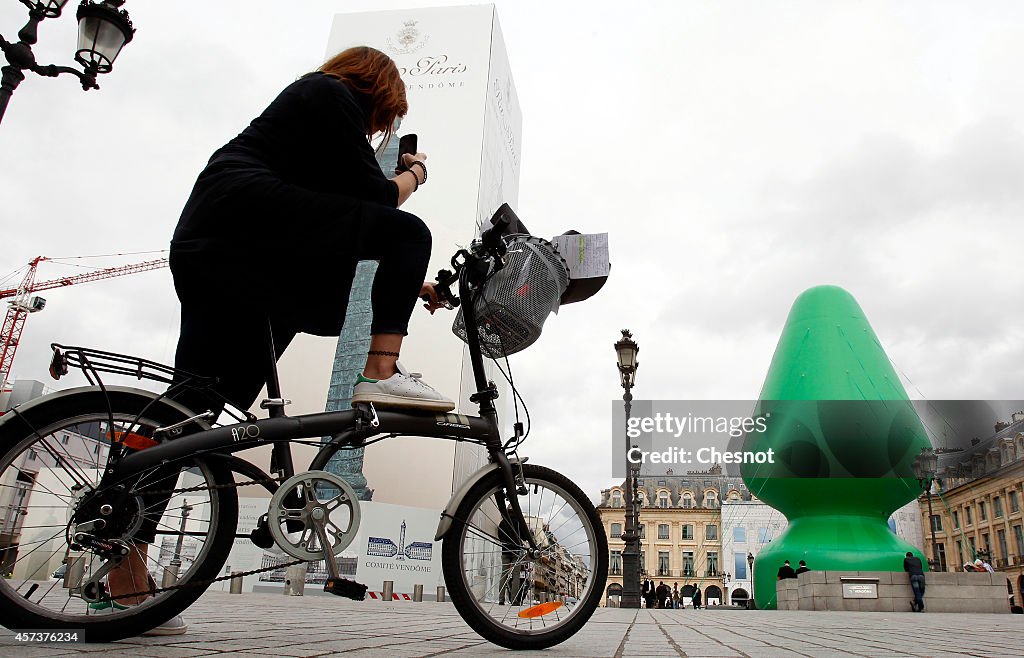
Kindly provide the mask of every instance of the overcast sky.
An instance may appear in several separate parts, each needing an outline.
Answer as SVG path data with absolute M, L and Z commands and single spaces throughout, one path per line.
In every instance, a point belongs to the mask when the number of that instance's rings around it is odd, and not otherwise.
M 1024 5 L 1014 2 L 594 2 L 508 1 L 496 2 L 523 116 L 521 183 L 517 212 L 538 236 L 569 230 L 611 233 L 612 276 L 601 294 L 550 319 L 538 344 L 512 359 L 515 374 L 536 425 L 523 453 L 572 476 L 593 495 L 610 484 L 610 401 L 621 396 L 612 345 L 626 326 L 641 346 L 637 399 L 756 399 L 790 305 L 803 289 L 826 282 L 846 287 L 860 303 L 913 398 L 1019 398 L 1024 377 L 1024 278 L 1019 260 L 1024 242 L 1024 87 L 1020 82 Z M 196 175 L 213 150 L 239 132 L 290 80 L 320 64 L 335 13 L 460 3 L 223 0 L 205 3 L 127 2 L 138 33 L 96 91 L 82 92 L 73 78 L 28 78 L 16 91 L 0 128 L 0 277 L 39 255 L 59 257 L 164 249 Z M 171 362 L 176 339 L 177 305 L 167 270 L 47 292 L 47 310 L 29 318 L 13 375 L 45 381 L 50 341 L 93 345 Z M 284 386 L 299 411 L 323 409 L 333 341 L 309 339 L 286 357 Z M 70 63 L 76 28 L 71 2 L 63 18 L 43 22 L 36 52 L 41 63 Z M 10 41 L 26 19 L 22 4 L 0 2 L 0 32 Z M 80 273 L 82 268 L 47 263 L 40 267 L 39 280 Z M 149 256 L 124 256 L 100 261 L 70 261 L 93 266 L 123 264 Z

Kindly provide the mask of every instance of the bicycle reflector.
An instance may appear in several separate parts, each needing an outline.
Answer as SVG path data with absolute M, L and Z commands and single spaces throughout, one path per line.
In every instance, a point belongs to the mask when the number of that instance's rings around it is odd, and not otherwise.
M 159 444 L 152 438 L 135 433 L 129 432 L 107 432 L 106 437 L 113 443 L 122 443 L 127 447 L 136 450 L 142 450 Z
M 534 618 L 543 616 L 555 611 L 563 605 L 561 602 L 555 601 L 542 603 L 523 610 L 518 613 L 518 617 L 523 618 Z

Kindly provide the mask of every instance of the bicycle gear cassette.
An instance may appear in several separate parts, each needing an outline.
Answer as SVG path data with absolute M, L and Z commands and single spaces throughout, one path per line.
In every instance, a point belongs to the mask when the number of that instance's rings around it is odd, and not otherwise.
M 339 555 L 354 539 L 360 523 L 360 508 L 356 493 L 348 483 L 338 476 L 324 471 L 309 471 L 293 476 L 284 482 L 271 498 L 268 516 L 269 530 L 278 546 L 286 553 L 295 558 L 310 561 L 327 559 L 327 552 L 318 539 L 317 524 L 322 524 L 332 555 Z

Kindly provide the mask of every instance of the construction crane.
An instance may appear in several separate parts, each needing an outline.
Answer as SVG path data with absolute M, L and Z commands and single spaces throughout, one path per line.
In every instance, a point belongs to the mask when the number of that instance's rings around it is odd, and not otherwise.
M 29 269 L 17 287 L 0 291 L 0 299 L 13 298 L 8 303 L 9 307 L 0 334 L 0 392 L 5 390 L 26 319 L 29 314 L 43 310 L 47 301 L 34 293 L 56 288 L 159 269 L 168 265 L 167 258 L 157 259 L 131 265 L 106 268 L 74 276 L 64 277 L 36 283 L 37 266 L 42 262 L 55 259 L 40 256 L 31 260 L 28 264 Z

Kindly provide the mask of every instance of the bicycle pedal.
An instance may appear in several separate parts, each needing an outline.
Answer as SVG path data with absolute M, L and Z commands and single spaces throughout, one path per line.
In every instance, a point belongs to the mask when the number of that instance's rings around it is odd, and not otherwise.
M 368 587 L 366 585 L 344 578 L 328 578 L 324 585 L 324 591 L 327 592 L 359 601 L 365 600 Z
M 259 520 L 256 526 L 250 533 L 250 541 L 256 546 L 265 549 L 271 548 L 274 544 L 274 540 L 270 532 L 268 524 L 268 515 L 264 514 Z

